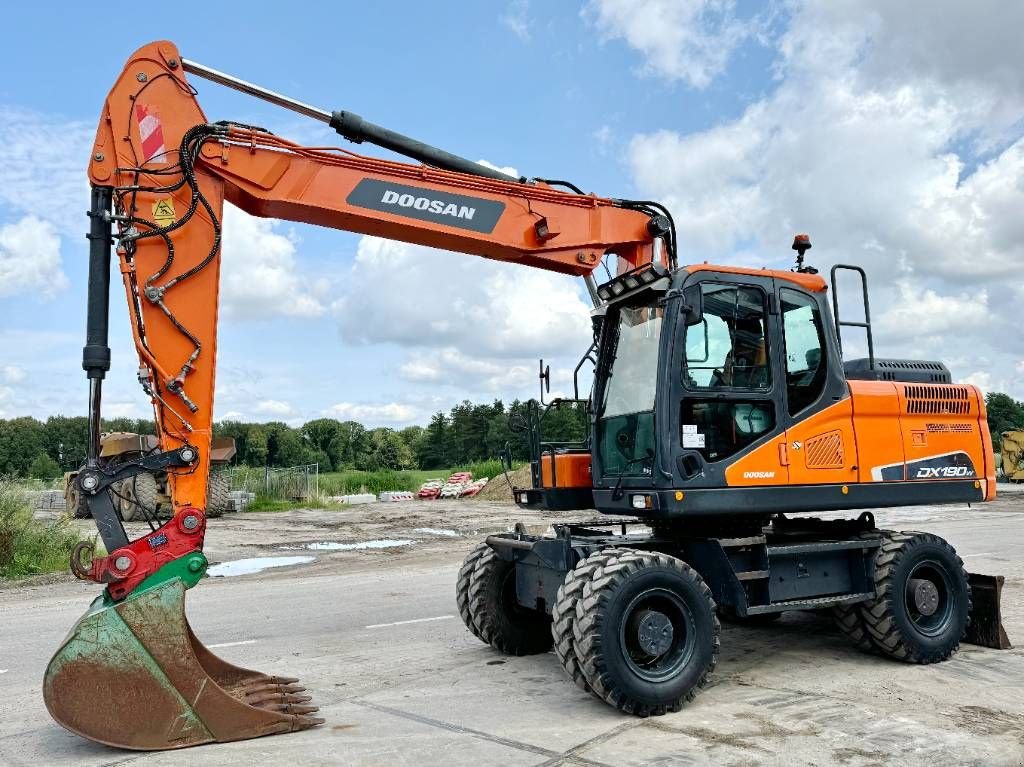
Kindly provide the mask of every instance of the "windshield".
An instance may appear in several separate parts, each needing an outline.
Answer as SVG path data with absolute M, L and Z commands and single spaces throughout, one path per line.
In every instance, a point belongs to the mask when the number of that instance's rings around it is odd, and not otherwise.
M 625 414 L 653 410 L 655 394 L 659 343 L 664 310 L 653 307 L 639 307 L 620 309 L 614 357 L 611 362 L 606 385 L 602 414 L 605 418 Z
M 604 390 L 604 401 L 598 430 L 599 452 L 602 467 L 606 475 L 620 474 L 650 476 L 653 467 L 654 445 L 654 412 L 659 344 L 664 311 L 656 307 L 621 308 L 613 342 L 613 350 Z

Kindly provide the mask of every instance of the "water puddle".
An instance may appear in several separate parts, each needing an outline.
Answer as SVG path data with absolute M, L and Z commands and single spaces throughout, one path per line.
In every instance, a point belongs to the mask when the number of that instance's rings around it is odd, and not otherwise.
M 354 543 L 324 542 L 317 542 L 305 544 L 298 546 L 286 546 L 278 547 L 284 550 L 290 550 L 301 549 L 319 551 L 344 551 L 374 549 L 384 549 L 405 546 L 413 544 L 415 540 L 403 539 L 381 539 Z
M 270 568 L 307 564 L 315 560 L 314 556 L 286 556 L 284 557 L 263 557 L 235 560 L 214 565 L 207 570 L 207 574 L 212 577 L 230 577 L 258 573 Z
M 454 530 L 446 529 L 424 528 L 416 528 L 414 532 L 422 534 L 444 537 L 460 537 L 460 533 Z

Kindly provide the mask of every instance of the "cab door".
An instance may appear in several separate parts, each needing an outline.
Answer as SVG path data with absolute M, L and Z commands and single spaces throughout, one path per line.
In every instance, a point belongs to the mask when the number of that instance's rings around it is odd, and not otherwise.
M 781 421 L 781 393 L 777 373 L 781 350 L 776 347 L 775 291 L 772 278 L 707 271 L 687 282 L 687 290 L 700 288 L 702 321 L 686 328 L 674 353 L 680 386 L 670 422 L 675 427 L 673 465 L 683 483 L 692 487 L 783 485 L 789 480 L 786 466 L 781 462 L 779 444 L 785 437 L 785 423 Z
M 853 419 L 853 407 L 828 315 L 823 294 L 814 294 L 780 283 L 778 295 L 783 354 L 781 375 L 784 388 L 785 418 L 789 424 L 786 430 L 782 457 L 788 464 L 790 483 L 795 485 L 818 484 L 845 484 L 857 481 L 857 453 Z

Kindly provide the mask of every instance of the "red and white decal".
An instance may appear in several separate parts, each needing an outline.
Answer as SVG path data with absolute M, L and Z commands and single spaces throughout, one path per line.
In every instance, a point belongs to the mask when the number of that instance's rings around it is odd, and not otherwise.
M 166 150 L 161 123 L 157 107 L 136 103 L 135 108 L 135 114 L 139 129 L 143 153 L 143 164 L 153 161 L 166 162 Z

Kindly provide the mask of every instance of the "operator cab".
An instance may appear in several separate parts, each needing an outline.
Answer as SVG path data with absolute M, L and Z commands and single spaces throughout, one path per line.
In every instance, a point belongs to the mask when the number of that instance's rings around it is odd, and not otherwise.
M 723 488 L 736 482 L 726 474 L 735 459 L 784 434 L 794 422 L 849 396 L 826 298 L 826 282 L 801 264 L 794 272 L 700 265 L 679 269 L 668 285 L 637 289 L 606 306 L 594 392 L 595 441 L 593 473 L 596 505 L 604 510 L 603 500 L 632 509 L 643 508 L 629 496 L 629 488 Z M 788 479 L 780 452 L 773 465 L 759 467 L 755 477 L 757 484 L 784 484 Z M 645 508 L 655 508 L 656 498 L 644 499 Z

